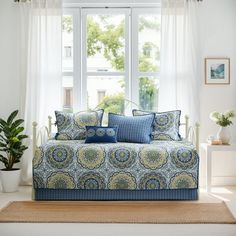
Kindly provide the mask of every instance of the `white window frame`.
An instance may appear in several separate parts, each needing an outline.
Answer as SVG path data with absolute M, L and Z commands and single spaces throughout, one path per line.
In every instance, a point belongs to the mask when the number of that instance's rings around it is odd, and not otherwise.
M 137 8 L 133 7 L 123 8 L 97 8 L 69 7 L 63 9 L 63 14 L 67 15 L 72 15 L 73 19 L 73 68 L 72 72 L 63 72 L 63 76 L 73 76 L 73 112 L 87 109 L 87 76 L 124 76 L 125 80 L 125 98 L 139 105 L 139 88 L 138 79 L 143 76 L 147 77 L 154 76 L 159 76 L 159 72 L 139 72 L 138 67 L 138 16 L 144 14 L 160 14 L 160 8 L 156 7 L 152 8 L 148 7 Z M 87 61 L 83 58 L 87 58 L 86 35 L 86 18 L 88 14 L 125 14 L 125 67 L 124 72 L 108 72 L 104 71 L 92 72 L 87 72 Z M 127 103 L 130 105 L 126 107 L 125 113 L 130 113 L 132 108 L 135 108 L 135 105 Z

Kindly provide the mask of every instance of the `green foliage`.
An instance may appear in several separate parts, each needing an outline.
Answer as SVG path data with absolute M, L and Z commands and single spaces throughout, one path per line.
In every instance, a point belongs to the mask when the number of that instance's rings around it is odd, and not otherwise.
M 158 70 L 158 66 L 153 64 L 152 64 L 151 60 L 147 57 L 143 55 L 139 58 L 139 71 L 144 72 L 154 72 Z
M 236 112 L 232 110 L 228 110 L 230 111 L 227 111 L 223 113 L 222 113 L 215 111 L 210 113 L 210 119 L 214 121 L 217 124 L 223 127 L 229 126 L 229 125 L 233 124 L 232 119 L 232 118 L 236 117 Z
M 141 77 L 139 80 L 139 89 L 140 87 L 139 94 L 140 108 L 146 110 L 150 110 L 150 111 L 154 108 L 155 102 L 155 101 L 157 98 L 158 89 L 156 87 L 154 79 L 150 79 L 147 77 Z
M 123 20 L 119 25 L 113 25 L 110 19 L 109 15 L 101 15 L 98 22 L 91 16 L 87 16 L 87 53 L 88 57 L 92 57 L 98 53 L 102 54 L 115 70 L 122 71 L 124 70 L 124 58 L 125 60 L 124 51 L 124 29 L 125 29 Z M 139 94 L 140 102 L 140 107 L 144 109 L 152 110 L 155 102 L 154 102 L 157 97 L 158 90 L 153 80 L 150 78 L 144 77 L 146 78 L 140 78 L 140 90 Z M 139 71 L 146 72 L 154 72 L 159 70 L 158 66 L 152 62 L 152 58 L 150 58 L 150 51 L 155 50 L 156 52 L 155 59 L 159 61 L 160 55 L 159 47 L 158 49 L 152 42 L 146 42 L 139 53 Z M 124 113 L 124 94 L 106 96 L 98 107 L 104 108 L 106 113 L 107 112 Z M 139 32 L 140 32 L 146 29 L 158 31 L 160 30 L 160 25 L 157 20 L 150 21 L 145 17 L 139 17 Z M 72 31 L 72 17 L 64 17 L 63 22 L 63 29 L 68 32 Z
M 73 25 L 72 18 L 71 16 L 63 16 L 62 21 L 62 30 L 68 32 L 66 33 L 71 33 L 73 29 Z
M 98 23 L 93 21 L 94 20 L 90 17 L 88 17 L 87 20 L 87 53 L 88 57 L 92 56 L 99 52 L 101 52 L 102 46 L 101 42 L 100 42 L 99 38 L 102 32 Z
M 125 100 L 123 92 L 118 94 L 105 96 L 102 101 L 98 106 L 99 108 L 104 109 L 105 113 L 107 113 L 112 112 L 110 113 L 124 114 Z
M 18 113 L 18 110 L 16 110 L 11 113 L 7 120 L 4 120 L 0 118 L 0 160 L 5 166 L 7 171 L 12 169 L 14 164 L 20 162 L 20 159 L 27 148 L 23 143 L 22 143 L 24 139 L 28 137 L 27 135 L 23 135 L 22 133 L 24 129 L 25 128 L 20 125 L 25 121 L 22 119 L 15 119 Z
M 104 58 L 106 58 L 116 70 L 124 70 L 124 51 L 122 50 L 124 46 L 124 20 L 119 25 L 115 26 L 108 23 L 106 17 L 101 17 L 100 19 L 105 26 L 106 27 L 102 28 L 99 23 L 94 21 L 92 17 L 88 17 L 87 20 L 87 55 L 92 56 L 99 52 L 103 54 Z
M 221 125 L 219 126 L 225 127 L 230 125 L 234 123 L 229 119 L 227 118 L 223 115 L 222 115 L 221 119 L 216 122 L 216 124 Z
M 145 29 L 149 29 L 159 31 L 160 29 L 160 25 L 157 20 L 151 21 L 153 22 L 148 21 L 145 17 L 140 17 L 139 20 L 140 20 L 139 27 L 139 32 L 143 31 Z
M 102 53 L 104 57 L 110 62 L 113 68 L 120 71 L 124 70 L 124 59 L 125 59 L 123 50 L 124 46 L 124 20 L 118 25 L 115 26 L 109 23 L 109 17 L 101 16 L 100 19 L 105 27 L 102 28 L 100 24 L 94 20 L 91 16 L 87 18 L 87 56 L 93 56 L 97 53 Z M 160 57 L 159 53 L 159 49 L 151 42 L 146 42 L 143 47 L 142 52 L 139 53 L 143 55 L 139 58 L 139 67 L 140 71 L 157 71 L 159 68 L 155 65 L 153 65 L 149 57 L 143 53 L 148 49 L 151 50 L 156 49 L 157 52 L 156 57 L 157 61 Z M 149 21 L 141 16 L 139 27 L 139 31 L 146 29 L 159 30 L 160 26 L 159 23 Z

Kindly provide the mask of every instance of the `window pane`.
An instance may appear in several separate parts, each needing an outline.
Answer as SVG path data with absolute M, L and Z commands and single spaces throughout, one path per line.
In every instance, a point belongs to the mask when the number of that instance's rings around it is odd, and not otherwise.
M 62 83 L 63 87 L 63 110 L 67 112 L 72 112 L 73 110 L 73 77 L 69 76 L 64 76 L 63 79 Z
M 156 77 L 140 77 L 139 80 L 139 103 L 140 109 L 146 110 L 149 111 L 157 111 L 158 97 L 159 79 Z
M 160 16 L 158 15 L 153 15 L 149 14 L 147 15 L 139 15 L 138 22 L 139 29 L 138 36 L 138 47 L 139 51 L 138 55 L 139 65 L 139 71 L 142 72 L 155 72 L 159 71 L 160 59 Z
M 90 76 L 92 77 L 88 77 L 87 82 L 88 109 L 92 109 L 93 110 L 96 108 L 100 108 L 104 109 L 105 113 L 104 120 L 106 124 L 107 117 L 107 113 L 110 112 L 121 114 L 124 114 L 124 109 L 125 87 L 125 82 L 124 77 L 118 76 Z
M 62 42 L 63 40 L 62 47 L 63 47 L 62 50 L 63 56 L 62 69 L 64 72 L 69 71 L 73 71 L 73 19 L 72 15 L 64 15 L 62 19 L 62 31 L 63 29 L 62 36 Z
M 98 71 L 124 71 L 125 47 L 125 15 L 106 15 L 102 14 L 96 15 L 88 15 L 87 18 L 87 71 L 91 72 Z

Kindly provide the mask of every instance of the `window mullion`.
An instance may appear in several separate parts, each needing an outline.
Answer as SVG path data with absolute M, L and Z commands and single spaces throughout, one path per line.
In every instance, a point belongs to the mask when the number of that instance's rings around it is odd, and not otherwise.
M 97 72 L 85 72 L 85 75 L 88 76 L 125 76 L 126 74 L 126 72 L 105 72 L 107 71 L 103 72 L 99 72 L 99 71 Z
M 62 76 L 74 76 L 74 72 L 64 71 L 63 73 L 62 71 Z

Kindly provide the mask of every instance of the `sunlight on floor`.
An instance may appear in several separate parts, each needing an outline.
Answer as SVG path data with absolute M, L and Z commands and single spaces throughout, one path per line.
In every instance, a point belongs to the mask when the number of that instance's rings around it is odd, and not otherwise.
M 221 194 L 233 194 L 232 190 L 231 192 L 227 187 L 214 187 L 211 189 L 212 193 Z
M 229 202 L 231 200 L 224 197 L 218 195 L 212 194 L 212 196 L 216 197 L 216 198 L 225 202 Z

